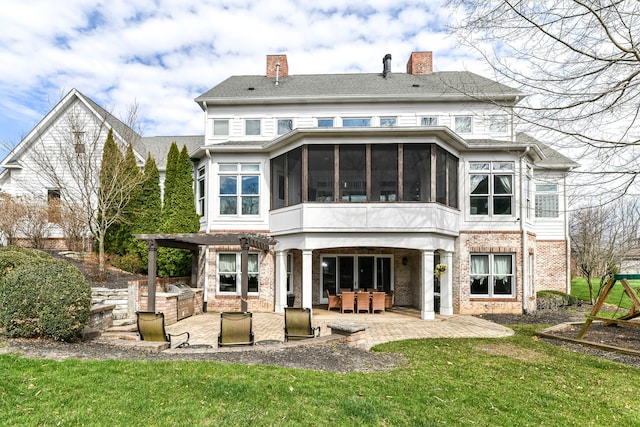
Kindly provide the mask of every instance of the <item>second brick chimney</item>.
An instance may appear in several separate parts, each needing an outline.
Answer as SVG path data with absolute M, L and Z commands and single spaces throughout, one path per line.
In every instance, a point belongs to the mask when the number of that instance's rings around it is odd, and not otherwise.
M 287 56 L 284 54 L 280 55 L 267 55 L 266 77 L 276 78 L 282 78 L 287 77 L 288 73 L 288 69 Z
M 431 50 L 426 52 L 412 52 L 410 57 L 407 63 L 406 69 L 408 74 L 417 75 L 433 74 L 432 59 L 432 54 Z

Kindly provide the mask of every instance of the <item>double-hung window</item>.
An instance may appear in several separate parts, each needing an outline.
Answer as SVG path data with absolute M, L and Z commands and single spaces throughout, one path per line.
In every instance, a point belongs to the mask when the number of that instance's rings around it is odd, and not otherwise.
M 470 292 L 472 297 L 494 297 L 501 298 L 514 296 L 515 277 L 513 263 L 515 257 L 511 254 L 495 254 L 472 254 L 470 257 Z
M 535 205 L 535 216 L 538 218 L 557 218 L 559 215 L 559 203 L 558 184 L 536 184 Z
M 239 294 L 241 291 L 241 279 L 242 275 L 241 266 L 241 253 L 219 253 L 217 269 L 218 275 L 218 292 L 223 293 L 228 293 Z M 259 293 L 259 256 L 255 253 L 248 253 L 248 293 Z
M 512 215 L 514 194 L 514 162 L 470 162 L 470 175 L 469 179 L 470 185 L 470 215 L 500 216 L 505 215 Z
M 219 203 L 221 215 L 259 215 L 260 173 L 260 164 L 254 164 L 224 163 L 219 165 Z
M 198 213 L 201 217 L 205 215 L 205 202 L 206 198 L 205 185 L 205 180 L 206 176 L 204 167 L 200 167 L 197 172 L 197 193 L 198 209 Z
M 293 120 L 291 119 L 278 119 L 277 122 L 277 135 L 283 135 L 293 130 Z

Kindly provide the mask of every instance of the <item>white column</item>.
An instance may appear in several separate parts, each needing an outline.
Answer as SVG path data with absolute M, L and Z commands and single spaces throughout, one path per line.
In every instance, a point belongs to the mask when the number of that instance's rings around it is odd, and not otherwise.
M 421 282 L 421 318 L 425 320 L 435 320 L 434 303 L 434 251 L 430 250 L 422 251 Z
M 287 304 L 287 251 L 276 251 L 275 268 L 276 275 L 275 292 L 275 312 L 283 312 Z
M 452 288 L 452 262 L 453 258 L 451 252 L 447 252 L 441 255 L 440 262 L 448 266 L 445 273 L 440 276 L 440 315 L 453 315 Z
M 301 297 L 302 301 L 302 308 L 312 308 L 312 250 L 308 250 L 304 249 L 306 250 L 302 250 L 302 293 Z

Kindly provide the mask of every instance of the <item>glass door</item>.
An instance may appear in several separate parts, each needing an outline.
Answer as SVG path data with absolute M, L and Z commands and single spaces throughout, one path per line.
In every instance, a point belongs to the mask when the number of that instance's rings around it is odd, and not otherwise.
M 389 256 L 360 256 L 356 255 L 336 256 L 322 256 L 321 263 L 321 284 L 320 288 L 321 292 L 320 299 L 320 303 L 327 303 L 326 291 L 328 290 L 330 294 L 336 294 L 340 293 L 342 289 L 354 290 L 356 288 L 372 288 L 389 293 L 392 289 L 393 277 L 392 258 Z
M 375 257 L 371 256 L 358 256 L 357 260 L 358 262 L 358 279 L 357 288 L 375 288 L 375 268 L 374 270 Z

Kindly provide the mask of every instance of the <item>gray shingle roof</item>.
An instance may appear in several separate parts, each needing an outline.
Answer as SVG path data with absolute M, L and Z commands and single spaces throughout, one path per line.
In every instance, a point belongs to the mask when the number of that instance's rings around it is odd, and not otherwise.
M 284 102 L 302 99 L 306 101 L 320 102 L 323 98 L 329 100 L 344 98 L 354 102 L 360 99 L 369 101 L 394 99 L 441 100 L 449 98 L 511 99 L 524 96 L 522 92 L 470 72 L 437 72 L 428 75 L 394 74 L 389 78 L 385 78 L 380 74 L 371 73 L 353 74 L 334 74 L 290 75 L 279 80 L 279 84 L 275 85 L 275 79 L 264 76 L 232 76 L 196 98 L 196 102 L 218 103 L 258 100 L 262 102 L 269 98 L 274 102 Z
M 187 147 L 187 151 L 191 153 L 200 147 L 204 145 L 204 135 L 194 135 L 190 136 L 165 136 L 143 137 L 135 144 L 134 148 L 146 159 L 150 153 L 156 162 L 158 169 L 163 170 L 166 168 L 167 155 L 172 143 L 175 141 L 180 151 L 184 145 Z

